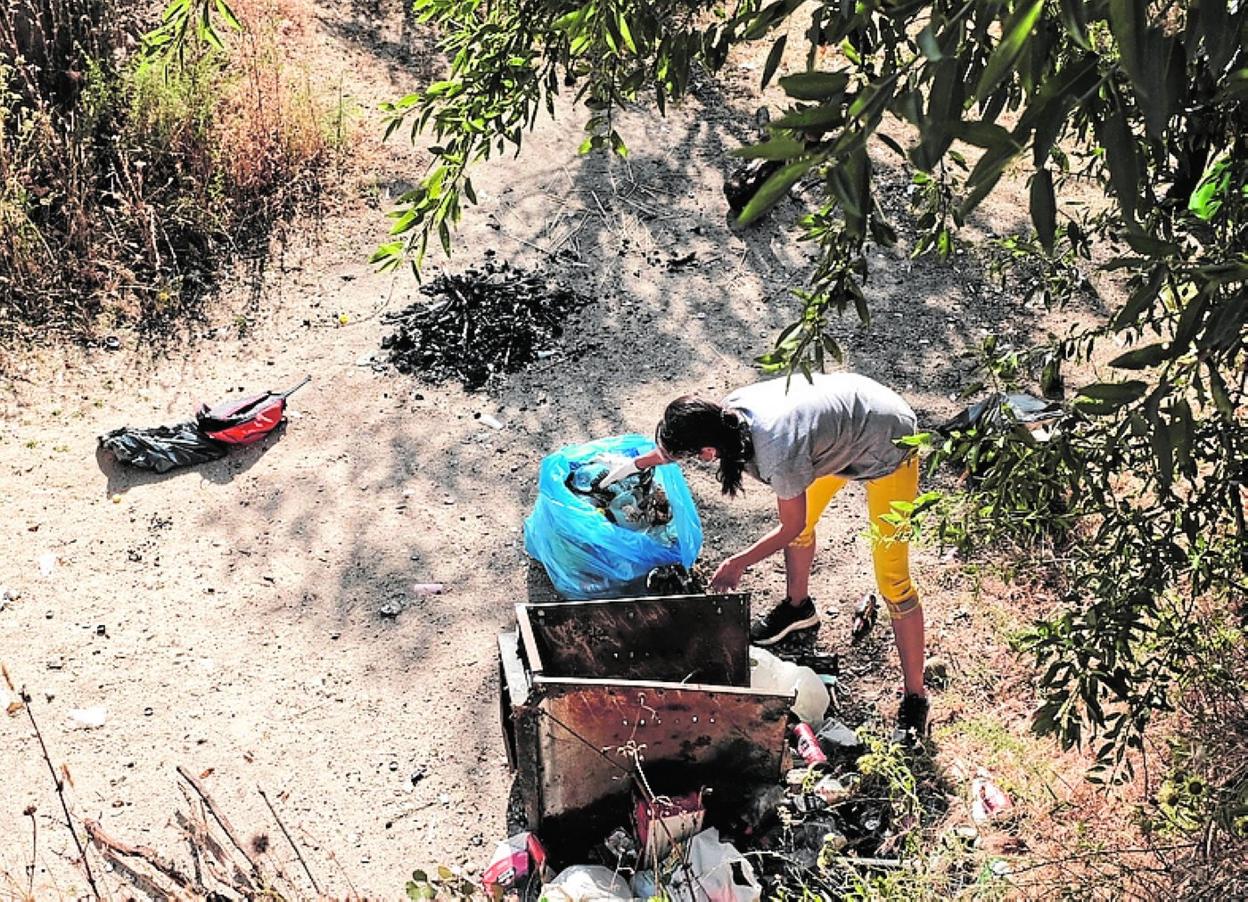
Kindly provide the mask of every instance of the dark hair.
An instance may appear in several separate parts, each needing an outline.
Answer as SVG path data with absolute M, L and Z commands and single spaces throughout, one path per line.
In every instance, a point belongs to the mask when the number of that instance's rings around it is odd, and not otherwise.
M 742 488 L 742 476 L 746 465 L 753 457 L 753 444 L 749 425 L 743 417 L 715 402 L 688 395 L 676 399 L 670 403 L 656 429 L 655 441 L 662 451 L 673 457 L 692 456 L 707 447 L 716 449 L 719 463 L 717 476 L 724 494 L 735 496 Z

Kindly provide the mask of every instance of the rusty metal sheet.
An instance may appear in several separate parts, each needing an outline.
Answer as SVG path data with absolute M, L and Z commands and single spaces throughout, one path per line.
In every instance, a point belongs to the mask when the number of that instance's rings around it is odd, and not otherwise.
M 524 666 L 521 654 L 521 640 L 517 633 L 503 632 L 498 638 L 500 657 L 500 717 L 509 766 L 516 776 L 516 788 L 525 824 L 530 830 L 539 827 L 541 816 L 540 793 L 540 776 L 542 765 L 537 737 L 538 711 L 531 706 L 533 689 L 530 676 Z
M 637 747 L 646 775 L 662 770 L 668 774 L 683 769 L 701 785 L 727 785 L 749 780 L 775 781 L 782 777 L 786 719 L 793 698 L 733 687 L 596 680 L 555 680 L 539 677 L 533 680 L 540 768 L 540 805 L 542 817 L 553 817 L 587 808 L 605 797 L 628 791 L 633 763 L 626 749 Z
M 748 632 L 749 628 L 749 598 L 744 594 L 647 597 L 517 606 L 521 632 L 536 647 L 529 664 L 542 676 L 683 682 L 744 687 L 749 686 Z

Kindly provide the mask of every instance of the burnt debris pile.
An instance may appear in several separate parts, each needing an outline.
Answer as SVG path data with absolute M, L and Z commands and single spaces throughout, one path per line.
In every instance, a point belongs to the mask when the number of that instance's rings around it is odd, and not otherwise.
M 435 384 L 457 378 L 468 389 L 480 388 L 496 375 L 515 372 L 540 359 L 554 354 L 562 337 L 567 316 L 586 303 L 575 292 L 540 273 L 526 271 L 500 260 L 489 250 L 483 264 L 458 274 L 443 274 L 420 288 L 428 300 L 415 303 L 382 319 L 395 329 L 384 337 L 381 344 L 389 363 L 402 373 L 415 374 Z

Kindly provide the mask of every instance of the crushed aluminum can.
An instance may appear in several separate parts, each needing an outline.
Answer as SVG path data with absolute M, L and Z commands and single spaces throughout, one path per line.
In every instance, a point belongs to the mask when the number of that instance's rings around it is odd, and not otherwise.
M 808 765 L 826 764 L 828 760 L 814 732 L 809 724 L 803 722 L 795 725 L 794 730 L 795 745 L 798 753 Z
M 500 899 L 507 891 L 516 887 L 527 878 L 534 875 L 543 880 L 548 879 L 547 853 L 536 835 L 530 832 L 521 832 L 498 844 L 490 862 L 482 873 L 481 881 L 486 894 L 495 899 Z

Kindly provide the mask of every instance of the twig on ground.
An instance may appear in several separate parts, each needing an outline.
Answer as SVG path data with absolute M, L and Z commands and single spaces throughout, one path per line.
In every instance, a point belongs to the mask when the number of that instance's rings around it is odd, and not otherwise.
M 508 231 L 500 226 L 500 233 L 504 236 L 536 250 L 550 257 L 556 257 L 556 252 L 518 236 Z M 588 268 L 589 264 L 584 263 L 577 261 L 566 261 L 568 265 L 585 268 Z
M 102 898 L 89 863 L 86 852 L 74 826 L 64 792 L 64 781 L 58 776 L 49 754 L 47 747 L 33 712 L 30 694 L 23 688 L 19 694 L 39 744 L 44 759 L 49 769 L 64 816 L 64 821 L 72 836 L 93 895 L 97 899 Z
M 1099 857 L 1149 853 L 1154 855 L 1160 850 L 1169 850 L 1190 849 L 1199 845 L 1193 841 L 1188 843 L 1179 843 L 1166 846 L 1149 848 L 1118 848 L 1099 850 L 1052 859 L 1045 860 L 1011 870 L 1011 876 L 1042 868 L 1058 866 L 1065 863 L 1077 861 L 1088 861 Z M 1133 869 L 1145 869 L 1140 866 L 1133 865 Z
M 185 788 L 179 784 L 187 801 L 189 816 L 183 816 L 180 811 L 176 816 L 180 825 L 186 833 L 196 866 L 198 879 L 203 882 L 200 866 L 214 880 L 245 898 L 256 896 L 257 889 L 250 880 L 227 855 L 225 851 L 209 832 L 204 814 L 196 819 L 194 812 L 196 801 Z M 211 857 L 200 857 L 201 847 L 209 852 Z M 237 879 L 222 869 L 231 867 Z
M 109 835 L 96 820 L 84 819 L 84 827 L 93 842 L 98 846 L 116 855 L 140 859 L 184 889 L 192 889 L 201 894 L 206 894 L 206 889 L 185 875 L 170 861 L 164 858 L 151 847 L 131 845 Z
M 25 809 L 24 814 L 30 818 L 32 826 L 32 856 L 31 863 L 28 868 L 28 890 L 27 895 L 33 899 L 33 880 L 37 865 L 37 821 L 35 817 L 36 809 L 35 805 L 30 805 Z
M 327 852 L 329 860 L 337 866 L 345 881 L 346 881 L 351 893 L 350 898 L 357 900 L 360 898 L 356 889 L 347 872 L 338 859 L 336 854 L 332 850 Z
M 227 837 L 251 867 L 254 877 L 263 885 L 268 883 L 259 865 L 248 852 L 236 834 L 232 825 L 224 814 L 219 811 L 211 797 L 197 779 L 187 771 L 184 766 L 178 765 L 177 772 L 187 781 L 200 797 L 208 811 L 220 826 Z
M 612 227 L 609 216 L 603 205 L 595 192 L 591 189 L 590 193 L 594 200 L 602 219 L 603 225 L 612 235 L 616 235 L 616 230 Z
M 302 854 L 300 849 L 291 836 L 262 787 L 257 786 L 257 790 L 272 814 L 280 829 L 290 845 L 317 894 L 321 894 L 320 888 Z

